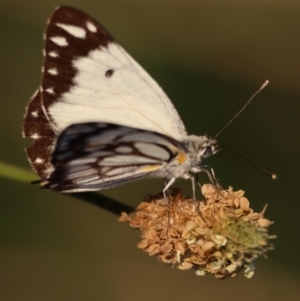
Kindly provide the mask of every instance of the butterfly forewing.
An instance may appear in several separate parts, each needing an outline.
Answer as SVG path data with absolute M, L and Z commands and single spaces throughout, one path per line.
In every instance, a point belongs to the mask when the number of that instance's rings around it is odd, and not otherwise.
M 38 93 L 32 99 L 28 107 L 23 126 L 23 133 L 25 137 L 30 137 L 36 141 L 28 151 L 29 160 L 35 171 L 45 180 L 51 173 L 51 167 L 45 157 L 52 153 L 55 146 L 57 135 L 70 125 L 82 122 L 108 122 L 142 129 L 155 131 L 177 139 L 186 135 L 185 128 L 174 106 L 159 86 L 127 53 L 98 22 L 86 14 L 76 9 L 69 7 L 59 7 L 53 14 L 48 23 L 45 36 L 44 61 L 41 86 Z M 39 119 L 32 111 L 32 107 L 38 113 Z M 41 155 L 44 150 L 45 154 Z
M 55 169 L 45 186 L 66 192 L 106 189 L 138 179 L 143 178 L 165 167 L 180 152 L 186 152 L 183 146 L 175 140 L 164 135 L 158 133 L 105 123 L 85 123 L 72 125 L 62 132 L 57 142 L 57 146 L 53 156 L 52 163 Z
M 80 122 L 98 121 L 99 120 L 114 123 L 122 123 L 128 126 L 158 131 L 175 138 L 181 137 L 185 132 L 184 126 L 171 102 L 162 90 L 157 84 L 106 31 L 102 26 L 82 12 L 66 7 L 61 7 L 56 11 L 51 19 L 46 32 L 46 56 L 43 80 L 43 90 L 47 99 L 45 106 L 51 118 L 60 130 L 72 124 Z

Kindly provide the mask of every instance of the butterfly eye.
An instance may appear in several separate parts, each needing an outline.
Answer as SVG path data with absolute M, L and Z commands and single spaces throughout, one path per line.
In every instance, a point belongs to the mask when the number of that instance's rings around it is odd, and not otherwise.
M 214 153 L 212 147 L 213 146 L 207 146 L 202 150 L 202 154 L 201 157 L 206 158 L 212 156 Z
M 205 146 L 200 152 L 200 157 L 205 158 L 207 158 L 213 155 L 217 152 L 218 152 L 217 144 L 212 144 Z
M 182 141 L 182 145 L 187 149 L 189 149 L 189 142 L 187 141 Z

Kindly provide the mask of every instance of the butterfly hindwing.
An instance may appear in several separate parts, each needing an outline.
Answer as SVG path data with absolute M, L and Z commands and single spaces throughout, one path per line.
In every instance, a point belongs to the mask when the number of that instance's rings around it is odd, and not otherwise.
M 113 124 L 103 123 L 83 123 L 73 125 L 64 130 L 58 139 L 56 148 L 53 156 L 52 163 L 55 169 L 53 173 L 47 182 L 46 187 L 54 188 L 61 191 L 68 192 L 105 189 L 113 187 L 127 182 L 146 177 L 150 174 L 162 169 L 177 156 L 180 151 L 186 151 L 180 143 L 173 139 L 158 133 Z
M 55 130 L 51 124 L 45 111 L 42 108 L 42 94 L 40 90 L 37 90 L 34 94 L 26 110 L 26 113 L 24 118 L 23 133 L 23 137 L 28 137 L 34 140 L 34 144 L 30 147 L 26 149 L 27 156 L 30 163 L 33 169 L 42 179 L 46 179 L 50 175 L 53 170 L 53 167 L 50 161 L 54 148 L 54 144 L 56 140 L 56 135 Z

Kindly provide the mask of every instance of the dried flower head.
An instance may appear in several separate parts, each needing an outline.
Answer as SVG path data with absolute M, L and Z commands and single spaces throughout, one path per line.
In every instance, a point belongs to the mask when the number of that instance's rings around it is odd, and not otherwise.
M 131 215 L 123 213 L 119 221 L 128 221 L 130 225 L 140 231 L 142 238 L 137 248 L 143 249 L 151 255 L 155 255 L 159 260 L 172 265 L 182 270 L 194 268 L 197 275 L 213 274 L 217 278 L 222 279 L 235 276 L 242 268 L 246 277 L 251 278 L 254 272 L 253 261 L 258 257 L 274 247 L 268 241 L 274 237 L 267 234 L 267 227 L 273 223 L 263 217 L 266 207 L 260 213 L 256 213 L 249 207 L 249 203 L 242 190 L 234 191 L 231 187 L 227 190 L 208 184 L 202 186 L 202 193 L 207 199 L 198 203 L 186 198 L 178 191 L 171 194 L 169 204 L 162 198 L 152 200 L 148 202 L 142 202 Z

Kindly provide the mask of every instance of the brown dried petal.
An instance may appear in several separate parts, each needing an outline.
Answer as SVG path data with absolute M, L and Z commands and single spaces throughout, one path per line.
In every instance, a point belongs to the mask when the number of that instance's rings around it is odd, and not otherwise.
M 146 249 L 147 248 L 149 244 L 148 245 L 148 240 L 144 239 L 138 243 L 137 247 L 141 249 Z
M 154 241 L 156 242 L 160 240 L 160 239 L 156 233 L 155 230 L 151 229 L 150 229 L 144 233 L 144 237 L 148 240 Z
M 170 252 L 173 248 L 171 244 L 169 242 L 165 242 L 160 248 L 160 251 L 165 254 L 171 253 Z
M 269 219 L 262 218 L 258 220 L 257 223 L 259 227 L 267 228 L 268 227 L 272 224 L 274 223 L 268 220 Z
M 148 252 L 150 256 L 157 254 L 160 252 L 160 248 L 158 244 L 151 244 L 153 245 L 149 245 L 148 249 L 147 247 L 147 252 Z
M 250 204 L 247 198 L 246 197 L 242 197 L 240 200 L 240 205 L 241 209 L 246 210 L 244 211 L 248 211 L 249 210 L 249 206 Z
M 126 221 L 130 221 L 131 219 L 127 213 L 123 212 L 122 211 L 121 215 L 118 220 L 122 222 Z
M 214 242 L 209 242 L 209 241 L 205 243 L 202 245 L 202 250 L 205 252 L 213 248 L 214 246 Z
M 192 268 L 193 266 L 193 264 L 189 262 L 183 262 L 177 267 L 181 270 L 187 270 Z

